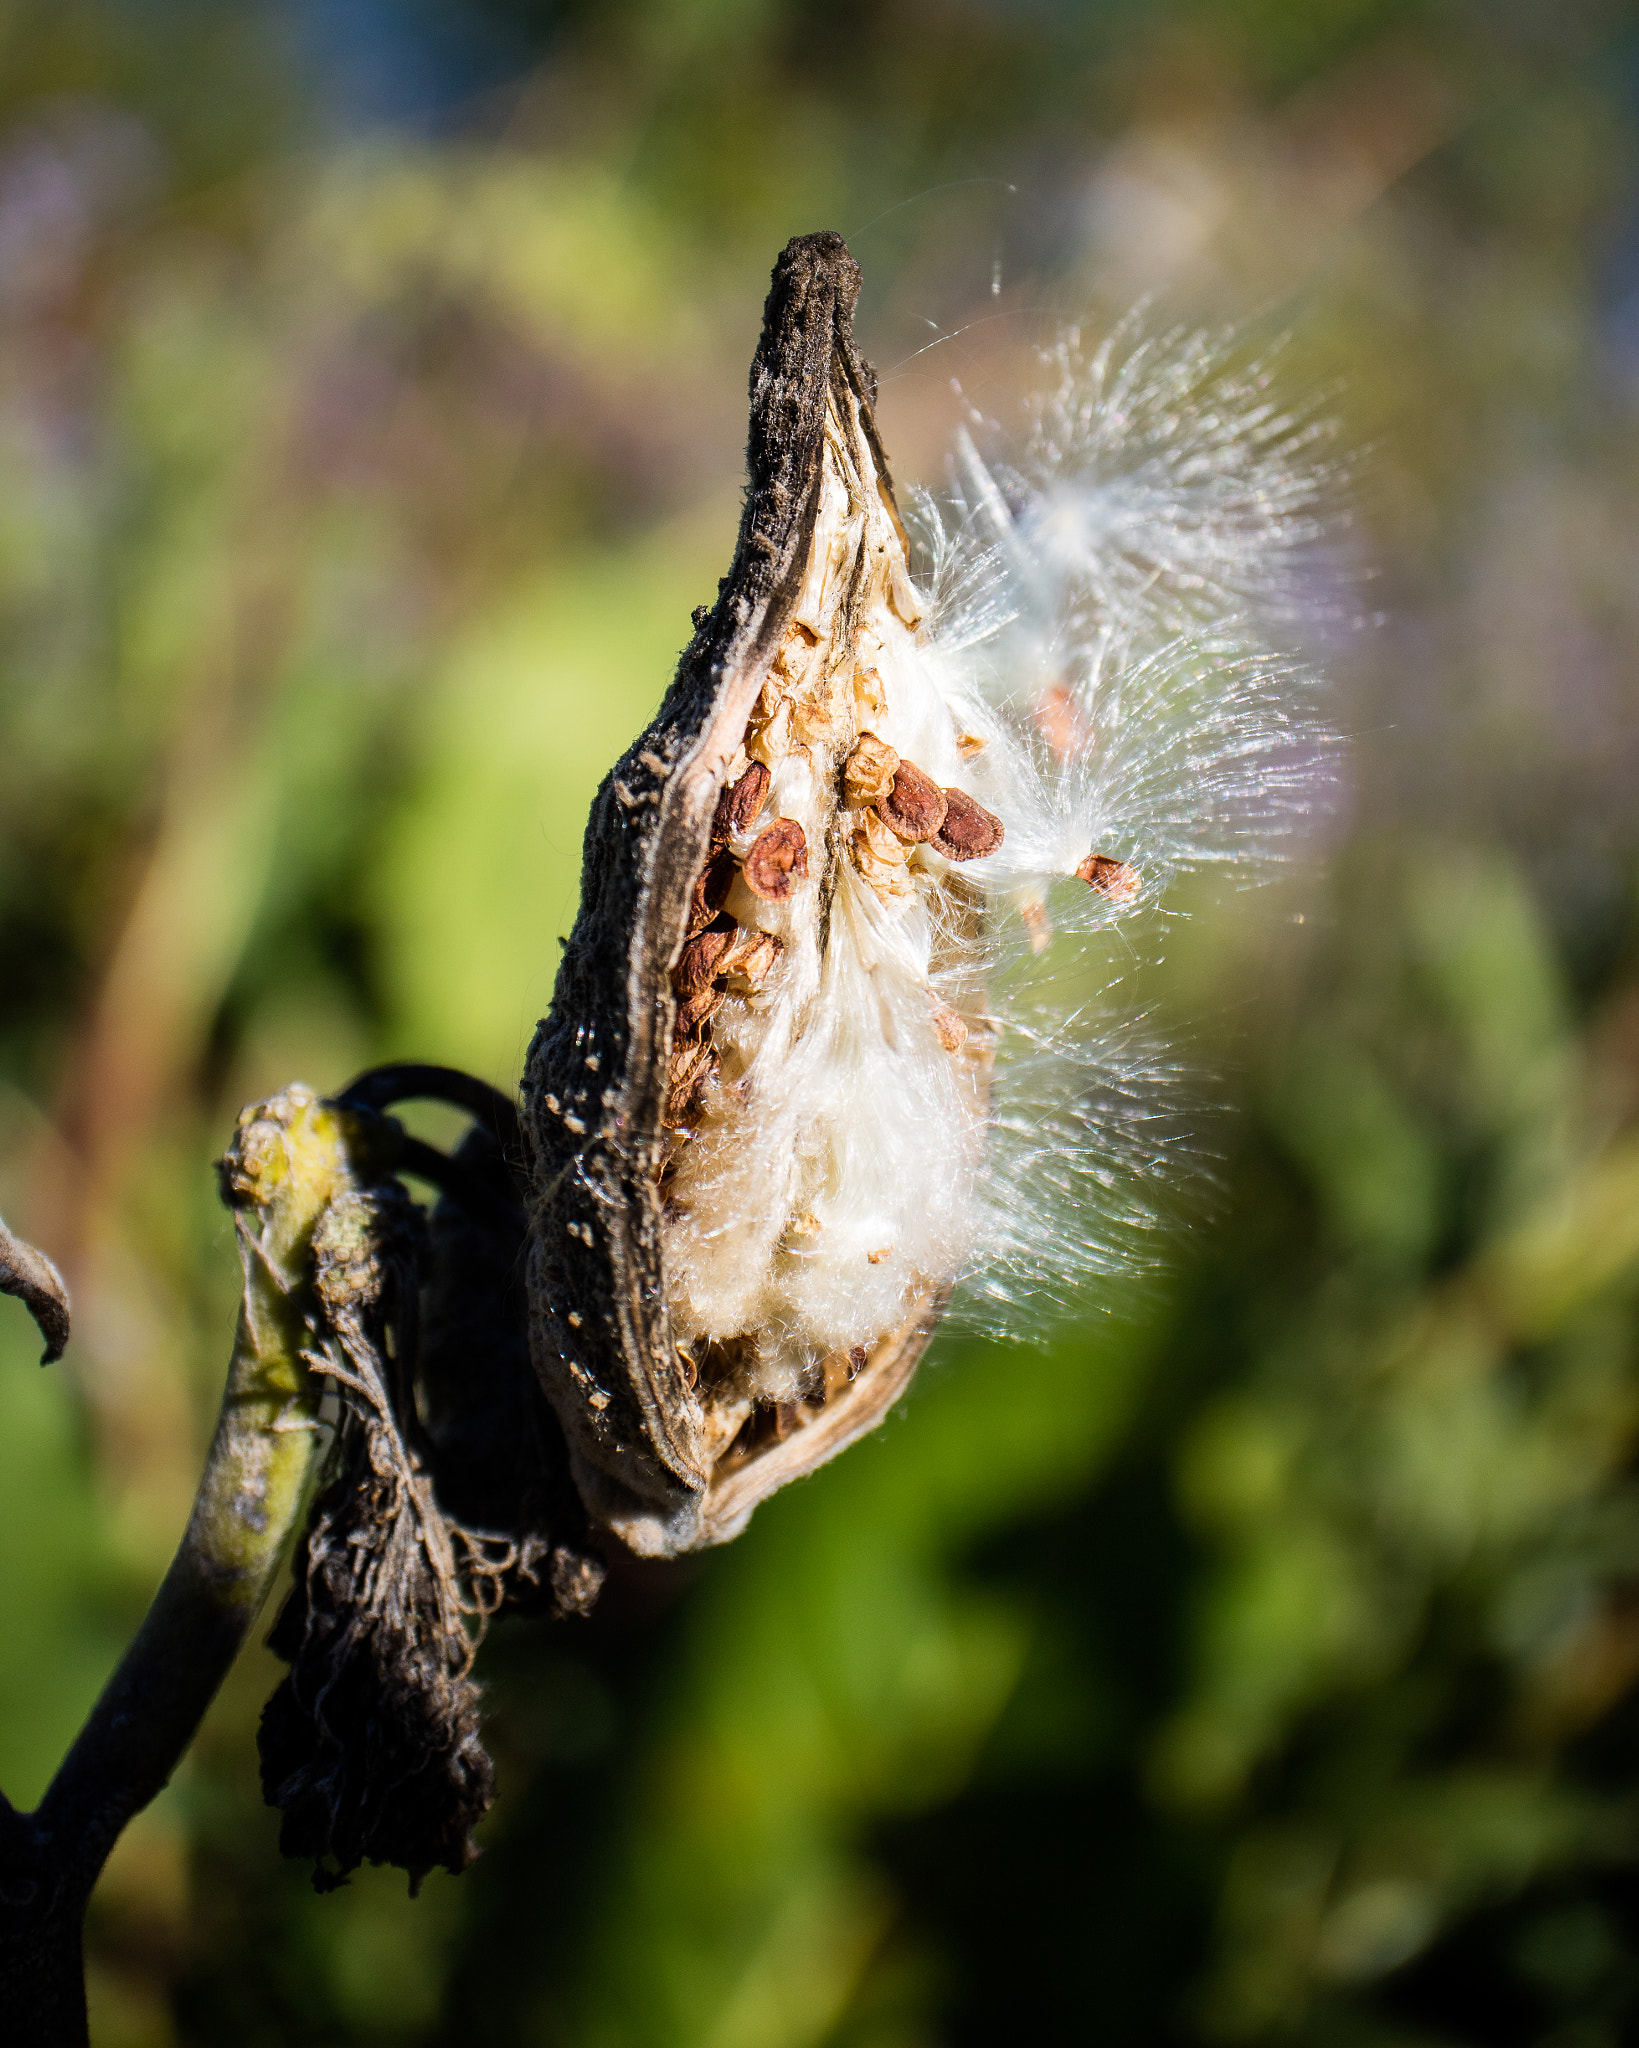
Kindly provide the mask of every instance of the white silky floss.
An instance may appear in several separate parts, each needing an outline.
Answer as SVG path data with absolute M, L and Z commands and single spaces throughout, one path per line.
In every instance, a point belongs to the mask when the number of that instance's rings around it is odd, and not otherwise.
M 1153 937 L 1170 884 L 1206 864 L 1255 875 L 1317 798 L 1328 740 L 1314 711 L 1314 678 L 1278 644 L 1296 634 L 1296 554 L 1320 537 L 1321 426 L 1281 410 L 1233 342 L 1183 332 L 1141 339 L 1127 326 L 1088 359 L 1073 333 L 1042 359 L 1047 378 L 1012 460 L 983 456 L 971 431 L 958 434 L 947 500 L 915 498 L 913 559 L 857 421 L 830 407 L 814 547 L 793 620 L 729 776 L 760 760 L 770 773 L 766 815 L 800 824 L 808 853 L 783 900 L 766 900 L 737 877 L 726 913 L 780 940 L 779 963 L 759 986 L 729 995 L 712 1022 L 715 1068 L 667 1165 L 664 1250 L 679 1344 L 738 1347 L 746 1397 L 788 1402 L 960 1276 L 969 1317 L 1015 1331 L 1087 1275 L 1139 1260 L 1159 1213 L 1151 1190 L 1174 1181 L 1171 1064 L 1075 973 L 1085 935 L 1121 923 L 1135 941 Z M 892 800 L 862 800 L 873 747 L 1001 823 L 1001 845 L 968 859 L 959 845 L 895 830 Z

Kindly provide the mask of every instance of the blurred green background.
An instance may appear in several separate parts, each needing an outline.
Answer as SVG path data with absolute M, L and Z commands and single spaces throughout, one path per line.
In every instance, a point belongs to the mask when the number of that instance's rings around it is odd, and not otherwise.
M 771 259 L 792 232 L 843 229 L 867 271 L 861 326 L 899 476 L 939 482 L 953 391 L 1005 415 L 1030 346 L 1091 305 L 1290 325 L 1292 389 L 1330 392 L 1352 473 L 1341 559 L 1361 613 L 1323 623 L 1350 760 L 1341 812 L 1278 886 L 1186 923 L 1148 999 L 1185 1051 L 1224 1075 L 1215 1172 L 1157 1277 L 1104 1288 L 1041 1349 L 942 1340 L 900 1416 L 839 1463 L 763 1508 L 740 1543 L 682 1568 L 623 1568 L 592 1624 L 499 1630 L 484 1653 L 502 1792 L 475 1872 L 409 1899 L 392 1871 L 315 1898 L 256 1792 L 253 1722 L 277 1669 L 260 1647 L 242 1660 L 177 1782 L 121 1843 L 93 1907 L 91 1997 L 99 2048 L 285 2043 L 665 2048 L 963 2048 L 1003 2041 L 1613 2048 L 1639 2034 L 1639 9 L 1604 0 L 328 0 L 5 0 L 0 6 L 0 1210 L 68 1269 L 78 1310 L 70 1361 L 44 1374 L 20 1311 L 0 1317 L 0 1785 L 32 1802 L 141 1612 L 181 1526 L 225 1366 L 238 1274 L 208 1167 L 247 1097 L 411 1053 L 514 1081 L 574 906 L 581 821 L 595 781 L 648 715 L 732 548 L 749 362 Z

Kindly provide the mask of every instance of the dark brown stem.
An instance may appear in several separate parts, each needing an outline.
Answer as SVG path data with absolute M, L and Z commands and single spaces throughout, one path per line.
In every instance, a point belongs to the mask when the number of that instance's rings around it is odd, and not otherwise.
M 263 1604 L 303 1504 L 315 1445 L 321 1380 L 303 1360 L 311 1340 L 309 1250 L 315 1224 L 348 1178 L 345 1113 L 294 1089 L 244 1114 L 223 1170 L 227 1197 L 236 1210 L 245 1285 L 236 1343 L 218 1425 L 186 1532 L 149 1612 L 36 1811 L 23 1815 L 0 1797 L 0 2040 L 42 2048 L 82 2048 L 88 2038 L 83 1982 L 83 1920 L 92 1889 L 122 1828 L 167 1784 Z
M 415 1099 L 441 1101 L 465 1110 L 481 1128 L 494 1137 L 511 1163 L 520 1162 L 522 1144 L 517 1103 L 489 1084 L 458 1069 L 420 1062 L 397 1062 L 370 1069 L 356 1077 L 335 1099 L 344 1107 L 383 1111 L 397 1102 Z
M 70 1303 L 62 1278 L 52 1261 L 33 1246 L 14 1236 L 0 1219 L 0 1292 L 16 1296 L 28 1309 L 47 1344 L 41 1363 L 51 1364 L 61 1357 L 70 1333 Z

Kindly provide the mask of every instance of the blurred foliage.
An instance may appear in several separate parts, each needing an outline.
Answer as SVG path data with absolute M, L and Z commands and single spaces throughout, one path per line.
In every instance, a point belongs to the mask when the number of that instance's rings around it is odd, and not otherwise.
M 1227 1078 L 1216 1189 L 1159 1279 L 1104 1292 L 1042 1351 L 945 1340 L 895 1421 L 689 1568 L 622 1568 L 591 1625 L 500 1631 L 484 1652 L 503 1790 L 479 1868 L 410 1902 L 389 1872 L 315 1899 L 258 1800 L 252 1727 L 275 1666 L 247 1655 L 176 1784 L 120 1845 L 94 1908 L 92 2006 L 101 2048 L 225 2042 L 569 2044 L 584 2048 L 919 2048 L 1009 2040 L 1404 2048 L 1612 2048 L 1639 2029 L 1639 723 L 1639 16 L 1616 0 L 1098 0 L 814 1 L 10 0 L 0 10 L 0 1209 L 69 1268 L 79 1313 L 70 1363 L 41 1376 L 19 1314 L 0 1325 L 0 1784 L 33 1799 L 139 1614 L 181 1525 L 228 1350 L 236 1267 L 206 1166 L 248 1096 L 410 1052 L 513 1080 L 574 907 L 581 821 L 596 779 L 649 712 L 732 544 L 747 360 L 770 260 L 791 232 L 839 226 L 867 266 L 863 329 L 899 474 L 937 482 L 952 380 L 998 414 L 1056 315 L 1156 293 L 1170 311 L 1289 324 L 1293 376 L 1334 391 L 1355 471 L 1340 552 L 1363 617 L 1317 617 L 1352 742 L 1348 799 L 1310 871 L 1183 926 L 1152 1002 Z

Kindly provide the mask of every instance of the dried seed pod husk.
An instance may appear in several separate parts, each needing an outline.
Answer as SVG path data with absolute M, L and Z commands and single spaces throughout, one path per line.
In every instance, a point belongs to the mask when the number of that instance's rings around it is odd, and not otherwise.
M 735 982 L 744 982 L 750 989 L 760 986 L 775 966 L 783 949 L 779 938 L 771 933 L 741 926 L 736 932 L 731 943 L 717 961 L 717 977 L 731 987 Z
M 876 805 L 889 793 L 900 764 L 899 754 L 871 731 L 862 733 L 847 761 L 844 773 L 845 798 L 850 807 L 859 808 Z
M 912 1374 L 966 1252 L 961 1223 L 947 1221 L 944 1191 L 971 1175 L 984 1119 L 989 1043 L 977 988 L 960 1050 L 944 1051 L 928 1022 L 942 946 L 971 913 L 960 879 L 936 862 L 879 893 L 852 857 L 845 770 L 869 731 L 893 755 L 895 721 L 921 732 L 897 700 L 922 612 L 874 418 L 875 380 L 851 338 L 859 271 L 838 236 L 798 238 L 777 264 L 751 380 L 750 480 L 735 560 L 655 719 L 602 786 L 587 827 L 581 909 L 526 1068 L 523 1105 L 535 1186 L 528 1270 L 534 1364 L 567 1436 L 575 1479 L 592 1514 L 640 1554 L 675 1554 L 733 1536 L 760 1499 L 835 1453 L 881 1419 Z M 955 719 L 936 706 L 951 730 L 924 761 L 936 794 L 961 763 Z M 689 1030 L 699 988 L 726 996 L 712 1019 L 710 1054 Z M 720 956 L 698 942 L 725 907 L 743 929 Z M 822 1158 L 838 1161 L 835 1187 L 816 1178 Z M 776 819 L 745 844 L 766 804 Z
M 754 895 L 768 902 L 783 902 L 790 896 L 794 877 L 800 879 L 808 874 L 806 837 L 798 820 L 782 817 L 761 834 L 747 852 L 742 871 L 746 885 Z
M 527 1297 L 523 1272 L 526 1220 L 513 1173 L 498 1141 L 484 1129 L 473 1129 L 453 1154 L 452 1165 L 485 1201 L 441 1197 L 429 1220 L 416 1375 L 420 1410 L 435 1473 L 439 1508 L 455 1529 L 486 1610 L 499 1591 L 508 1609 L 561 1617 L 591 1612 L 605 1572 L 570 1474 L 562 1433 L 529 1365 Z M 470 1565 L 485 1551 L 476 1581 Z

